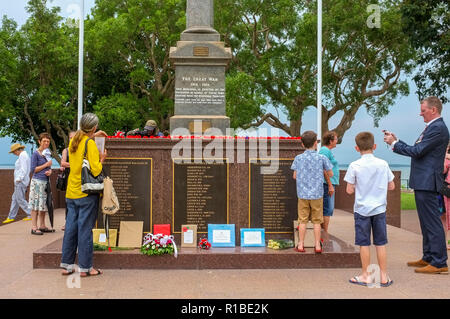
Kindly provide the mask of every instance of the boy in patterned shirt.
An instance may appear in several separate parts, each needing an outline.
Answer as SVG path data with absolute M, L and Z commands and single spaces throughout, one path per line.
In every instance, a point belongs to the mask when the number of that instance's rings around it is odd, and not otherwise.
M 310 218 L 314 226 L 315 248 L 316 253 L 322 253 L 321 234 L 321 225 L 323 222 L 323 181 L 324 171 L 330 177 L 334 176 L 332 170 L 333 166 L 329 160 L 324 156 L 317 153 L 317 134 L 312 131 L 307 131 L 302 134 L 301 139 L 306 149 L 304 153 L 296 156 L 290 169 L 294 170 L 293 177 L 296 181 L 298 201 L 298 211 L 299 239 L 298 246 L 294 249 L 299 252 L 305 252 L 304 247 L 304 241 L 306 230 L 306 224 Z

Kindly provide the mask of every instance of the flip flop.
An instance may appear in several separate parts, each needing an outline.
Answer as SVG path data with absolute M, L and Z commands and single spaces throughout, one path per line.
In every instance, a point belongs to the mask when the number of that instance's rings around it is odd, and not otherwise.
M 97 273 L 93 274 L 90 273 L 90 271 L 86 272 L 82 272 L 81 271 L 80 276 L 83 277 L 98 276 L 104 273 L 103 272 L 101 269 L 94 269 L 94 268 L 92 269 L 97 271 Z
M 296 248 L 295 246 L 294 251 L 302 253 L 306 252 L 305 251 L 305 249 L 304 248 L 300 249 L 297 247 Z
M 68 271 L 67 269 L 63 269 L 66 271 L 61 273 L 63 277 L 64 276 L 68 276 L 74 273 L 76 271 L 74 270 Z
M 31 234 L 36 235 L 43 235 L 43 232 L 41 231 L 38 232 L 37 230 L 33 230 L 32 228 L 31 233 Z
M 357 276 L 352 277 L 349 281 L 350 283 L 363 286 L 367 286 L 368 284 L 365 282 L 361 281 L 359 277 Z M 353 279 L 356 281 L 351 280 Z
M 44 233 L 51 233 L 55 232 L 55 229 L 43 228 L 39 228 L 40 231 Z
M 383 287 L 388 287 L 393 284 L 393 280 L 392 280 L 388 277 L 387 279 L 389 280 L 385 283 L 380 283 L 380 286 Z

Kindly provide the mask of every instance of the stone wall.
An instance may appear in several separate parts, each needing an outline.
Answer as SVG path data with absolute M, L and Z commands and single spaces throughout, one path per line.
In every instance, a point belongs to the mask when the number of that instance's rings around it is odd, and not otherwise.
M 14 187 L 13 183 L 14 177 L 14 169 L 0 169 L 0 188 L 2 191 L 0 197 L 0 221 L 2 221 L 8 217 L 11 202 L 11 198 L 14 191 Z M 53 169 L 53 171 L 50 180 L 51 181 L 52 193 L 54 200 L 54 204 L 55 208 L 65 208 L 65 192 L 62 192 L 56 189 L 56 180 L 59 169 Z M 18 220 L 23 218 L 27 215 L 19 208 L 19 212 L 16 218 Z M 29 190 L 27 190 L 26 198 L 28 201 L 28 196 Z M 0 222 L 0 227 L 2 225 Z

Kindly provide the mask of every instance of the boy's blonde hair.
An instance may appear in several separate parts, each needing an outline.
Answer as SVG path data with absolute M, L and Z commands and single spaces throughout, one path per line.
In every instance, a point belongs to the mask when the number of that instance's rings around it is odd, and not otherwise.
M 361 151 L 365 151 L 372 150 L 374 145 L 374 135 L 370 132 L 360 132 L 355 138 L 355 140 L 356 144 L 360 150 Z

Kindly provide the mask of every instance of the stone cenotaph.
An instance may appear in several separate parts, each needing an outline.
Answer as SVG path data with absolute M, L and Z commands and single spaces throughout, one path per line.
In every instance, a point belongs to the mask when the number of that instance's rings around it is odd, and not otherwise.
M 225 70 L 231 58 L 231 48 L 225 48 L 225 43 L 220 41 L 220 34 L 213 28 L 214 12 L 214 5 L 213 0 L 187 0 L 186 19 L 186 29 L 181 35 L 176 47 L 170 48 L 170 58 L 175 67 L 175 104 L 174 115 L 170 119 L 170 135 L 199 135 L 211 128 L 220 129 L 221 133 L 217 131 L 209 131 L 214 135 L 225 135 L 230 125 L 230 119 L 226 116 L 225 99 Z M 180 128 L 185 130 L 174 131 Z

